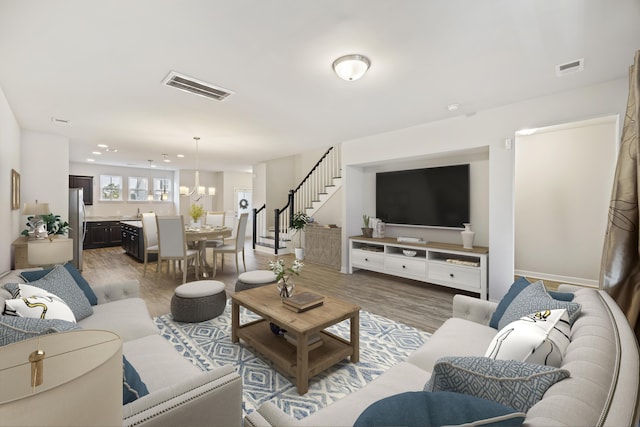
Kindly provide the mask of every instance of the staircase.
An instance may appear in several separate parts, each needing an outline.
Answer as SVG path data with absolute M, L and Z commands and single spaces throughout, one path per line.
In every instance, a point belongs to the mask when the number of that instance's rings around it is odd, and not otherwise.
M 330 147 L 296 188 L 289 191 L 287 204 L 282 208 L 272 210 L 272 225 L 268 225 L 268 211 L 265 204 L 259 208 L 253 209 L 253 249 L 276 255 L 285 254 L 293 252 L 293 240 L 297 241 L 296 230 L 288 228 L 294 213 L 303 212 L 311 217 L 321 208 L 342 185 L 340 147 Z

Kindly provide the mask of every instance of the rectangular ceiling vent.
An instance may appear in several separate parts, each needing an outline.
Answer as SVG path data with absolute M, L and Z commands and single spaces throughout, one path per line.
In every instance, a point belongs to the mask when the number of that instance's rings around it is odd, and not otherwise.
M 172 87 L 204 97 L 221 101 L 233 93 L 232 91 L 219 87 L 214 86 L 210 84 L 182 74 L 172 71 L 171 71 L 163 81 L 164 85 Z
M 562 64 L 556 66 L 556 73 L 558 77 L 573 73 L 583 71 L 584 67 L 584 59 L 580 59 Z

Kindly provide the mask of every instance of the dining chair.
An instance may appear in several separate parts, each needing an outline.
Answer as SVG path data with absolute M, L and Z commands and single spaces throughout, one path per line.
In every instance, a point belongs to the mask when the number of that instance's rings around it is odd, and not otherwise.
M 218 253 L 222 254 L 221 269 L 222 271 L 224 268 L 224 254 L 229 253 L 235 254 L 236 266 L 237 273 L 239 273 L 238 253 L 242 253 L 242 259 L 245 272 L 246 272 L 245 253 L 245 236 L 248 217 L 248 213 L 241 214 L 239 219 L 234 242 L 229 244 L 225 244 L 213 248 L 214 259 L 213 257 L 214 270 L 217 263 L 217 255 Z
M 205 216 L 205 225 L 215 227 L 220 227 L 225 225 L 225 211 L 208 211 Z M 224 239 L 212 239 L 206 241 L 206 248 L 214 248 L 220 246 L 224 244 Z
M 182 263 L 183 275 L 183 279 L 182 283 L 186 283 L 188 261 L 193 259 L 195 262 L 195 276 L 198 277 L 198 271 L 200 262 L 199 249 L 191 249 L 187 247 L 183 215 L 178 216 L 156 216 L 156 220 L 158 233 L 158 244 L 159 248 L 158 257 L 158 267 L 156 271 L 156 276 L 162 269 L 162 261 L 168 261 L 168 266 L 167 273 L 170 274 L 171 261 L 179 261 Z
M 144 245 L 144 261 L 143 278 L 146 274 L 149 253 L 150 254 L 159 254 L 158 233 L 155 213 L 142 213 L 142 222 Z M 159 261 L 156 266 L 156 272 L 159 267 Z

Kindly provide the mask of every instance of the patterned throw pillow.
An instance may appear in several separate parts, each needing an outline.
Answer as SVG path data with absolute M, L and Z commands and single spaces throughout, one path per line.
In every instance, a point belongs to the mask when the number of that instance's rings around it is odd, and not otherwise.
M 22 317 L 6 316 L 0 316 L 0 346 L 7 345 L 16 342 L 32 338 L 41 335 L 71 330 L 82 329 L 74 323 L 55 319 L 42 319 Z
M 48 275 L 34 282 L 29 282 L 29 285 L 35 286 L 51 292 L 61 298 L 71 309 L 77 321 L 79 321 L 93 314 L 93 309 L 82 290 L 77 286 L 75 281 L 69 272 L 63 266 L 59 265 L 54 268 Z M 18 288 L 18 284 L 6 284 L 5 289 L 14 294 Z
M 69 262 L 64 264 L 64 268 L 69 272 L 74 279 L 77 285 L 83 292 L 92 306 L 98 303 L 97 297 L 89 284 L 73 264 Z M 20 277 L 24 279 L 27 282 L 32 282 L 41 279 L 50 273 L 54 269 L 44 269 L 40 270 L 26 271 L 20 273 Z
M 542 281 L 538 281 L 525 287 L 513 300 L 506 309 L 498 324 L 498 329 L 502 329 L 510 323 L 519 319 L 524 316 L 540 311 L 558 309 L 566 309 L 569 317 L 570 326 L 572 325 L 579 315 L 581 310 L 581 305 L 577 303 L 557 300 L 553 299 L 547 292 Z
M 505 296 L 500 301 L 490 320 L 489 326 L 495 329 L 499 329 L 499 322 L 507 308 L 520 292 L 530 285 L 530 282 L 524 277 L 519 277 L 511 286 Z M 570 302 L 574 299 L 574 294 L 570 293 L 551 291 L 547 291 L 552 298 L 557 300 Z
M 509 360 L 495 360 L 484 357 L 445 357 L 438 360 L 435 365 L 431 377 L 425 386 L 425 391 L 449 391 L 467 394 L 494 401 L 522 412 L 526 412 L 541 399 L 546 390 L 557 382 L 570 376 L 569 371 L 553 367 Z
M 567 347 L 570 342 L 570 328 L 567 311 L 563 309 L 533 313 L 509 324 L 499 331 L 493 339 L 484 355 L 492 359 L 512 360 L 560 367 Z

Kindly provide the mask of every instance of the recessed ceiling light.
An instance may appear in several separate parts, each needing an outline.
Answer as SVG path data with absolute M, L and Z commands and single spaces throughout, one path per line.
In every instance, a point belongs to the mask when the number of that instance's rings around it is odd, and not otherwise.
M 516 135 L 527 136 L 534 134 L 537 130 L 536 128 L 532 128 L 528 129 L 523 129 L 516 131 Z
M 459 109 L 461 104 L 455 103 L 447 105 L 447 110 L 450 111 L 455 111 Z
M 176 156 L 179 158 L 183 158 L 186 157 L 182 154 L 177 154 Z
M 112 153 L 118 152 L 118 149 L 116 148 L 106 148 L 105 151 L 110 152 L 114 152 Z
M 89 158 L 87 158 L 87 161 L 90 162 L 95 162 L 95 159 Z
M 92 154 L 96 155 L 100 155 L 103 153 L 99 151 L 93 151 Z
M 102 148 L 106 148 L 109 146 L 105 144 L 98 144 L 97 147 Z

